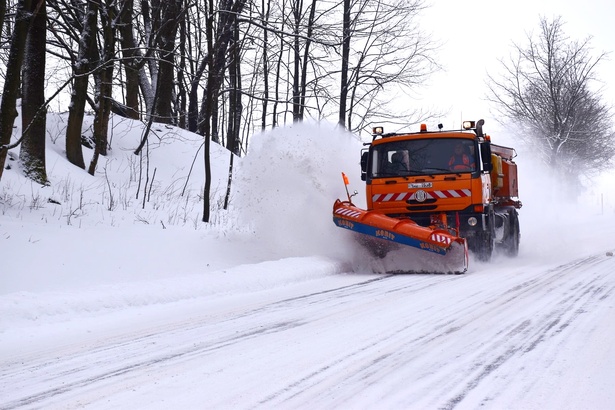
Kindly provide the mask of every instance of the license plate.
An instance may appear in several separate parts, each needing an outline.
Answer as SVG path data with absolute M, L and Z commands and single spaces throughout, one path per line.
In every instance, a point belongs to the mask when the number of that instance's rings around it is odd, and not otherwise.
M 409 183 L 408 186 L 409 189 L 420 188 L 430 188 L 432 187 L 432 183 L 430 182 L 423 182 L 421 183 Z

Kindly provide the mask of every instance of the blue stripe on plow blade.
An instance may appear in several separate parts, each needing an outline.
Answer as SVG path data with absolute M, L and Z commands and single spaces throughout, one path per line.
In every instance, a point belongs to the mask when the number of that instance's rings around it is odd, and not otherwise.
M 334 216 L 333 219 L 335 224 L 339 227 L 351 230 L 362 234 L 397 243 L 446 256 L 447 250 L 436 245 L 426 242 L 392 231 L 384 229 Z

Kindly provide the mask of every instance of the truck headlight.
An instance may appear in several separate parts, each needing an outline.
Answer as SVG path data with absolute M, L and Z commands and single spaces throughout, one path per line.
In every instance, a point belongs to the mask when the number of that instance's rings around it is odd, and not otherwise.
M 467 219 L 469 220 L 467 221 L 469 225 L 473 227 L 477 225 L 478 222 L 476 218 L 475 217 L 471 217 Z

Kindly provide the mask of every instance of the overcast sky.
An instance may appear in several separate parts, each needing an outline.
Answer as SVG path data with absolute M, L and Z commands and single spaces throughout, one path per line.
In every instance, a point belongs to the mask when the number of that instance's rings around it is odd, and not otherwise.
M 439 120 L 448 128 L 457 128 L 462 118 L 475 120 L 483 117 L 492 132 L 496 126 L 495 121 L 484 98 L 486 91 L 485 81 L 487 72 L 491 74 L 496 73 L 501 66 L 497 59 L 510 55 L 512 42 L 527 44 L 526 33 L 538 29 L 540 15 L 547 17 L 561 16 L 565 23 L 564 31 L 572 39 L 580 40 L 592 36 L 591 44 L 596 56 L 601 52 L 610 52 L 608 60 L 603 62 L 599 68 L 598 75 L 605 84 L 605 99 L 615 107 L 615 24 L 612 19 L 615 15 L 615 0 L 518 0 L 514 2 L 505 2 L 481 0 L 432 0 L 430 8 L 423 13 L 422 29 L 433 34 L 433 39 L 442 43 L 438 56 L 446 71 L 432 77 L 430 87 L 423 92 L 426 102 L 446 111 L 450 109 L 449 114 Z

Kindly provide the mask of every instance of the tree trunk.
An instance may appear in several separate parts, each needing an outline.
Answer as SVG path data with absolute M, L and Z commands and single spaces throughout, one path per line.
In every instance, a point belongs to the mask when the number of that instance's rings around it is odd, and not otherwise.
M 145 105 L 148 118 L 153 112 L 154 105 L 155 87 L 157 76 L 157 70 L 154 57 L 152 58 L 155 48 L 152 36 L 152 26 L 151 22 L 149 0 L 141 0 L 141 13 L 143 21 L 143 29 L 147 50 L 143 57 L 141 52 L 135 43 L 133 46 L 135 53 L 141 60 L 139 64 L 139 86 Z
M 139 119 L 139 70 L 136 59 L 138 54 L 135 48 L 135 44 L 132 19 L 133 19 L 133 6 L 134 0 L 123 0 L 121 5 L 119 30 L 121 35 L 121 43 L 126 81 L 125 90 L 126 98 L 125 96 L 126 115 L 128 118 Z
M 25 56 L 28 63 L 24 66 L 22 82 L 23 89 L 22 106 L 22 125 L 23 139 L 20 151 L 20 161 L 24 169 L 25 174 L 31 179 L 43 185 L 48 183 L 45 164 L 46 118 L 45 95 L 45 69 L 47 16 L 45 0 L 39 0 L 32 2 L 30 11 L 32 15 L 32 20 L 25 46 Z
M 270 6 L 270 1 L 267 1 L 267 10 L 265 13 L 265 0 L 261 0 L 261 6 L 265 16 L 262 17 L 263 25 L 263 69 L 264 91 L 264 96 L 262 104 L 261 129 L 264 130 L 266 129 L 266 123 L 267 113 L 269 94 L 269 75 L 268 54 L 267 50 L 268 46 L 268 29 L 267 27 L 269 18 Z
M 159 18 L 156 15 L 156 11 L 160 10 L 159 4 L 161 0 L 141 0 L 141 10 L 143 21 L 143 25 L 144 39 L 147 46 L 148 50 L 155 50 L 157 46 L 155 38 L 155 34 L 157 31 Z M 157 83 L 158 70 L 157 61 L 153 57 L 146 60 L 148 66 L 152 87 Z M 152 6 L 150 8 L 150 1 L 152 2 Z M 153 96 L 154 92 L 152 90 L 151 95 Z M 153 109 L 153 107 L 149 107 L 148 108 Z
M 158 97 L 154 109 L 155 121 L 169 124 L 173 123 L 172 104 L 175 80 L 174 69 L 174 57 L 175 39 L 180 15 L 182 8 L 182 0 L 169 0 L 162 3 L 162 10 L 160 10 L 160 24 L 159 28 L 160 32 L 159 41 L 160 57 L 158 71 L 159 81 L 156 82 L 159 88 L 157 89 Z
M 286 41 L 284 37 L 280 35 L 280 48 L 278 58 L 276 63 L 275 86 L 275 94 L 273 107 L 272 112 L 272 126 L 273 128 L 277 127 L 278 123 L 277 117 L 278 115 L 278 103 L 280 96 L 280 86 L 281 70 Z M 281 30 L 284 31 L 285 27 L 285 19 L 284 19 L 281 26 Z M 284 2 L 287 0 L 283 0 L 283 7 L 285 8 L 286 3 Z
M 97 29 L 97 25 L 98 3 L 94 1 L 87 2 L 87 9 L 84 21 L 83 28 L 79 45 L 77 60 L 73 69 L 74 75 L 74 80 L 66 132 L 66 151 L 67 159 L 73 164 L 81 168 L 85 169 L 85 165 L 82 150 L 82 144 L 81 137 L 85 106 L 88 89 L 88 77 L 87 73 L 90 68 L 89 56 L 93 55 L 94 49 L 95 34 Z
M 178 91 L 176 101 L 177 124 L 180 128 L 185 129 L 187 124 L 187 112 L 186 108 L 187 104 L 187 93 L 185 81 L 186 63 L 187 57 L 187 50 L 186 46 L 187 34 L 186 19 L 182 18 L 179 22 L 180 33 L 179 38 L 180 49 L 179 52 L 180 60 L 177 72 L 177 77 Z
M 17 116 L 16 103 L 21 82 L 20 73 L 22 66 L 24 54 L 24 50 L 31 17 L 30 11 L 32 0 L 21 0 L 17 5 L 15 23 L 7 62 L 2 99 L 0 103 L 0 180 L 2 176 L 8 151 L 6 147 L 10 142 L 13 129 L 14 121 Z
M 227 188 L 224 201 L 223 209 L 227 211 L 229 205 L 232 187 L 232 180 L 234 163 L 234 159 L 235 155 L 231 152 L 229 152 L 230 159 L 229 160 L 228 176 L 227 181 Z
M 301 19 L 301 1 L 295 1 L 293 9 L 295 27 L 294 28 L 293 55 L 294 53 L 293 72 L 292 95 L 292 103 L 293 121 L 296 122 L 301 120 L 300 113 L 300 96 L 299 92 L 300 72 L 300 52 L 299 35 Z
M 188 131 L 195 132 L 199 131 L 199 116 L 198 97 L 199 83 L 202 76 L 206 68 L 207 68 L 208 56 L 205 56 L 201 62 L 190 84 L 189 98 L 188 113 Z
M 4 26 L 4 20 L 6 12 L 6 0 L 0 0 L 0 33 L 4 32 L 2 31 Z
M 222 145 L 219 129 L 219 87 L 217 91 L 212 97 L 211 109 L 210 118 L 211 125 L 210 129 L 211 131 L 210 133 L 211 141 Z M 221 75 L 223 76 L 223 72 Z
M 99 155 L 107 156 L 108 140 L 108 125 L 111 109 L 112 85 L 114 68 L 113 63 L 115 40 L 115 30 L 114 26 L 115 16 L 115 11 L 112 5 L 114 0 L 106 0 L 107 4 L 100 8 L 101 16 L 101 21 L 103 36 L 103 56 L 101 60 L 101 67 L 98 73 L 99 81 L 97 100 L 97 107 L 93 126 L 95 146 L 94 154 L 87 172 L 94 175 L 99 157 Z
M 226 146 L 228 150 L 237 155 L 240 153 L 240 133 L 242 110 L 242 97 L 241 72 L 240 68 L 241 64 L 240 57 L 239 32 L 238 25 L 235 23 L 233 38 L 230 45 L 230 53 L 231 60 L 229 63 L 229 81 L 230 87 L 229 98 L 229 102 L 227 142 Z
M 205 142 L 204 147 L 205 178 L 204 195 L 204 199 L 203 222 L 209 222 L 210 214 L 210 192 L 211 182 L 210 145 L 212 125 L 212 115 L 214 112 L 214 104 L 217 99 L 222 83 L 228 45 L 231 40 L 236 19 L 243 9 L 247 0 L 223 0 L 220 4 L 220 21 L 215 46 L 213 42 L 213 18 L 210 13 L 206 21 L 207 27 L 206 29 L 208 44 L 209 67 L 204 111 L 203 124 Z M 210 12 L 213 8 L 212 1 L 209 1 Z
M 212 94 L 212 89 L 214 78 L 213 72 L 214 64 L 213 53 L 214 49 L 213 44 L 213 38 L 214 34 L 213 27 L 213 0 L 209 0 L 206 12 L 206 28 L 208 72 L 207 83 L 205 91 L 205 97 L 203 100 L 203 113 L 201 123 L 198 129 L 202 129 L 204 137 L 204 167 L 205 177 L 203 198 L 204 202 L 203 207 L 203 222 L 209 222 L 210 218 L 210 202 L 211 176 L 210 139 L 211 114 Z
M 338 121 L 339 125 L 345 128 L 346 124 L 345 123 L 347 98 L 348 92 L 348 70 L 349 64 L 350 42 L 350 12 L 351 4 L 350 0 L 343 0 L 343 28 L 341 74 L 340 95 L 339 112 Z
M 300 97 L 299 110 L 300 114 L 299 116 L 302 121 L 304 117 L 307 83 L 307 71 L 310 58 L 310 49 L 311 41 L 313 30 L 316 7 L 316 0 L 312 0 L 311 8 L 307 26 L 307 38 L 305 42 L 302 70 L 300 85 Z

